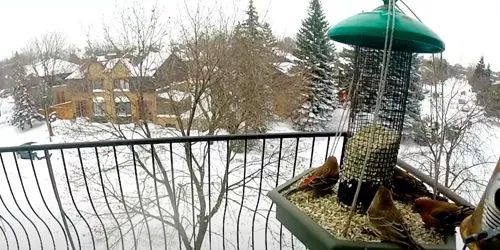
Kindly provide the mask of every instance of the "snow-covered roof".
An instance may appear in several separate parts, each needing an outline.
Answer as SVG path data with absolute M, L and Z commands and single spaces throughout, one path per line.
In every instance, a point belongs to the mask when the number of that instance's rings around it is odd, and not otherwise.
M 88 69 L 86 66 L 86 64 L 83 64 L 81 65 L 69 75 L 64 79 L 69 80 L 79 80 L 84 79 L 87 73 L 88 73 Z
M 115 98 L 115 102 L 123 102 L 125 103 L 130 102 L 129 98 L 126 96 L 116 96 Z
M 191 94 L 190 93 L 176 90 L 170 90 L 170 91 L 162 93 L 160 93 L 157 95 L 161 98 L 169 100 L 174 100 L 172 101 L 178 102 L 182 101 L 190 97 Z
M 105 101 L 104 97 L 98 96 L 97 96 L 93 98 L 93 101 L 96 102 L 105 102 Z
M 126 57 L 117 58 L 109 59 L 98 57 L 97 61 L 102 63 L 105 69 L 104 70 L 110 72 L 120 61 L 128 69 L 132 77 L 146 76 L 148 77 L 153 75 L 162 64 L 166 58 L 166 53 L 162 52 L 150 52 L 142 61 L 142 63 L 133 64 L 130 58 Z
M 80 67 L 78 65 L 64 60 L 58 59 L 50 59 L 42 62 L 38 62 L 33 65 L 26 65 L 25 67 L 27 75 L 34 75 L 42 77 L 45 76 L 46 72 L 51 75 L 68 74 L 73 72 Z

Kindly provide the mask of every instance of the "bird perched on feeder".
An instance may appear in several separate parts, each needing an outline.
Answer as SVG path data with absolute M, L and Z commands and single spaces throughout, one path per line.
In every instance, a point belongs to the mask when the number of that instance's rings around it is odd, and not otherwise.
M 287 192 L 284 196 L 288 196 L 296 192 L 301 191 L 312 191 L 315 197 L 320 197 L 332 193 L 332 189 L 339 179 L 340 170 L 339 165 L 337 160 L 335 156 L 330 156 L 325 163 L 321 166 L 312 171 L 312 173 L 302 181 L 298 187 Z
M 489 181 L 485 191 L 479 203 L 472 214 L 465 218 L 460 225 L 460 234 L 466 246 L 472 250 L 479 250 L 500 249 L 500 232 L 497 225 L 490 225 L 493 223 L 498 225 L 498 220 L 494 214 L 498 215 L 500 204 L 497 205 L 500 201 L 497 200 L 497 196 L 500 192 L 499 186 L 500 180 L 500 158 Z M 493 226 L 497 228 L 490 228 Z
M 433 197 L 433 195 L 427 188 L 424 183 L 408 173 L 395 166 L 393 176 L 392 183 L 393 199 L 401 201 L 407 203 L 413 203 L 417 198 L 424 197 Z M 444 201 L 447 201 L 447 199 L 437 195 L 436 199 Z
M 411 236 L 403 217 L 395 205 L 392 196 L 391 191 L 382 185 L 381 184 L 367 211 L 368 218 L 371 225 L 375 231 L 375 234 L 383 241 L 387 241 L 406 246 L 405 249 L 421 250 L 425 249 L 417 243 L 415 241 Z
M 447 233 L 455 233 L 455 227 L 459 226 L 462 221 L 468 216 L 472 214 L 475 208 L 463 205 L 459 205 L 448 202 L 436 200 L 426 197 L 422 197 L 415 200 L 414 208 L 420 215 L 422 219 L 426 226 L 435 228 L 439 231 Z

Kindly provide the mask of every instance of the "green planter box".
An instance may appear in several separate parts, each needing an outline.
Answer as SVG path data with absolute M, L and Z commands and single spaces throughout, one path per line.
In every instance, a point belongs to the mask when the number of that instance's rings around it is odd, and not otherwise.
M 352 241 L 338 239 L 333 236 L 327 231 L 320 226 L 283 196 L 281 193 L 296 182 L 309 173 L 312 169 L 306 171 L 266 194 L 276 204 L 276 218 L 297 238 L 309 249 L 328 250 L 376 249 L 379 250 L 402 249 L 400 246 L 390 243 L 368 242 Z M 446 244 L 434 245 L 424 245 L 425 249 L 436 250 L 452 250 L 456 249 L 455 235 L 451 235 L 446 241 Z

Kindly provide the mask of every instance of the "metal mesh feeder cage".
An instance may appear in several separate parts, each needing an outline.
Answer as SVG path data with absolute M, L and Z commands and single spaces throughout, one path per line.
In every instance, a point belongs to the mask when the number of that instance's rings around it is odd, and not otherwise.
M 339 184 L 338 198 L 341 203 L 349 206 L 353 202 L 359 180 L 361 180 L 361 189 L 359 193 L 358 202 L 364 210 L 369 206 L 380 184 L 389 184 L 396 164 L 402 132 L 408 94 L 413 53 L 438 53 L 444 51 L 444 44 L 437 35 L 421 23 L 407 16 L 398 9 L 389 8 L 388 0 L 385 0 L 383 5 L 370 12 L 366 12 L 350 17 L 331 28 L 328 33 L 329 38 L 335 41 L 355 46 L 354 75 L 353 83 L 349 91 L 350 106 L 348 131 L 350 136 L 347 143 L 347 147 L 342 166 L 341 176 Z M 387 73 L 382 94 L 378 95 L 384 64 L 384 55 L 387 51 Z M 392 44 L 391 49 L 387 50 L 386 36 L 387 31 L 392 32 Z M 377 119 L 375 119 L 376 102 L 379 95 L 381 99 Z M 362 171 L 366 157 L 368 157 L 363 176 Z M 370 145 L 371 151 L 367 150 Z

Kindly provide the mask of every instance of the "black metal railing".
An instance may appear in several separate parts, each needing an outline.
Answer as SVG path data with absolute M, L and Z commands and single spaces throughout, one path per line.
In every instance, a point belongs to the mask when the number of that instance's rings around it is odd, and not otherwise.
M 9 147 L 0 148 L 0 249 L 7 249 L 234 249 L 304 249 L 301 243 L 292 236 L 275 218 L 273 203 L 266 196 L 267 192 L 307 169 L 321 164 L 332 151 L 338 158 L 343 153 L 345 133 L 328 132 L 324 133 L 286 133 L 251 135 L 181 137 L 112 141 L 87 142 Z

